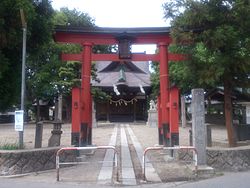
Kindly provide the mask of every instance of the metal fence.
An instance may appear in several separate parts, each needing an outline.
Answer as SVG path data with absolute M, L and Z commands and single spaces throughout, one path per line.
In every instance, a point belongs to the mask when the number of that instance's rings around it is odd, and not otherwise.
M 197 161 L 197 151 L 195 147 L 189 146 L 181 146 L 169 147 L 159 146 L 155 146 L 153 147 L 148 147 L 144 150 L 143 157 L 143 163 L 142 172 L 144 182 L 146 179 L 146 164 L 145 166 L 146 160 L 146 153 L 147 155 L 148 151 L 157 150 L 188 150 L 186 151 L 190 150 L 194 151 L 195 156 L 194 154 L 195 171 L 197 175 L 198 166 Z
M 76 150 L 92 150 L 109 149 L 114 150 L 113 162 L 115 167 L 116 167 L 117 181 L 118 179 L 118 156 L 117 158 L 118 153 L 115 147 L 113 146 L 93 146 L 89 147 L 65 147 L 58 150 L 56 154 L 56 170 L 57 174 L 56 178 L 58 182 L 59 180 L 60 165 L 71 165 L 84 164 L 89 162 L 60 162 L 60 155 L 63 151 Z M 103 160 L 102 163 L 104 162 Z

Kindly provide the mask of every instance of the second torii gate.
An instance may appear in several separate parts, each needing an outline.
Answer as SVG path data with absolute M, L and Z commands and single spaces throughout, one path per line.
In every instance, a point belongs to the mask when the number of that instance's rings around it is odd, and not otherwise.
M 66 43 L 74 43 L 82 45 L 83 49 L 82 53 L 78 54 L 62 54 L 62 60 L 69 61 L 82 61 L 81 80 L 81 88 L 73 88 L 72 93 L 72 144 L 77 145 L 84 146 L 92 144 L 92 107 L 91 88 L 90 84 L 91 78 L 91 61 L 155 61 L 160 63 L 160 95 L 158 98 L 158 118 L 159 140 L 159 144 L 164 144 L 165 146 L 178 145 L 179 141 L 178 119 L 179 93 L 177 87 L 170 88 L 169 80 L 168 61 L 177 61 L 182 60 L 186 57 L 184 55 L 168 53 L 168 47 L 171 42 L 170 33 L 170 28 L 166 27 L 156 28 L 102 28 L 96 27 L 92 28 L 60 27 L 55 28 L 55 41 Z M 133 54 L 129 51 L 132 44 L 156 44 L 159 48 L 159 53 L 155 54 Z M 119 54 L 96 54 L 92 53 L 92 47 L 95 45 L 118 45 Z

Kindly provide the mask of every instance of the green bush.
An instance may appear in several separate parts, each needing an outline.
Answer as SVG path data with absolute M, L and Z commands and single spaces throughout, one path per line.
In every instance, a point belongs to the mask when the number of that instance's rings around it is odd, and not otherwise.
M 0 146 L 0 150 L 15 150 L 19 149 L 19 148 L 17 143 L 6 143 L 2 144 L 1 142 Z

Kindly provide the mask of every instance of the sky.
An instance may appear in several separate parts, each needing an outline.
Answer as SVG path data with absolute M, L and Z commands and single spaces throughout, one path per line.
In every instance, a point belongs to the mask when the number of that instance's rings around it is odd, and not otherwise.
M 167 0 L 53 0 L 52 3 L 53 8 L 58 10 L 62 7 L 67 7 L 70 9 L 76 9 L 85 13 L 87 13 L 95 20 L 95 24 L 100 27 L 166 27 L 170 25 L 163 19 L 164 14 L 162 4 Z M 155 52 L 156 45 L 132 45 L 132 52 L 142 52 L 146 51 L 149 55 Z

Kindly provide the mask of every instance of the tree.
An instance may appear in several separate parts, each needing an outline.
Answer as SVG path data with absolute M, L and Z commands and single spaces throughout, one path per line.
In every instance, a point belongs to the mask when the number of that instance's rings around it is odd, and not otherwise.
M 33 104 L 35 101 L 37 108 L 36 121 L 40 121 L 40 100 L 48 100 L 52 98 L 54 93 L 56 92 L 52 80 L 55 79 L 58 71 L 58 51 L 54 45 L 52 41 L 53 27 L 53 17 L 54 11 L 49 0 L 43 0 L 41 1 L 33 1 L 33 7 L 35 11 L 34 17 L 32 21 L 28 22 L 28 31 L 29 35 L 27 43 L 27 62 L 26 66 L 27 82 L 27 91 L 26 93 L 27 97 L 26 104 Z
M 11 0 L 1 0 L 0 3 L 0 97 L 0 111 L 5 111 L 11 107 L 17 104 L 20 100 L 21 67 L 22 31 L 20 12 L 21 7 L 25 12 L 26 20 L 31 23 L 34 18 L 35 12 L 32 1 L 28 0 Z
M 200 1 L 194 0 L 179 0 L 167 2 L 163 5 L 165 12 L 165 19 L 171 18 L 172 31 L 171 35 L 177 45 L 182 45 L 190 56 L 190 60 L 186 64 L 174 65 L 178 67 L 172 67 L 172 74 L 175 70 L 175 75 L 182 74 L 187 74 L 183 78 L 179 80 L 180 83 L 187 82 L 191 84 L 191 86 L 212 87 L 220 85 L 224 85 L 224 96 L 225 118 L 228 135 L 229 145 L 233 146 L 237 145 L 232 123 L 232 105 L 231 94 L 233 88 L 239 86 L 247 87 L 246 82 L 249 87 L 250 63 L 250 20 L 245 18 L 250 12 L 250 5 L 249 1 L 241 0 L 204 0 Z M 191 78 L 185 80 L 185 78 Z
M 4 111 L 13 106 L 19 103 L 20 96 L 21 76 L 22 32 L 21 27 L 20 9 L 23 9 L 28 26 L 27 35 L 27 74 L 34 74 L 34 68 L 39 69 L 43 61 L 45 62 L 49 59 L 44 59 L 46 53 L 44 52 L 45 46 L 52 38 L 52 26 L 51 18 L 53 11 L 49 0 L 15 0 L 11 1 L 7 0 L 2 0 L 0 6 L 0 27 L 1 31 L 0 37 L 1 41 L 0 54 L 1 59 L 0 82 L 0 91 L 1 95 L 0 104 L 0 110 Z M 37 93 L 33 91 L 28 90 L 28 93 Z
M 70 10 L 66 7 L 64 7 L 59 10 L 61 11 L 56 11 L 54 17 L 54 24 L 57 25 L 61 25 L 79 27 L 91 27 L 95 26 L 94 22 L 96 21 L 92 18 L 86 13 L 80 12 L 82 11 L 78 11 L 75 9 Z

